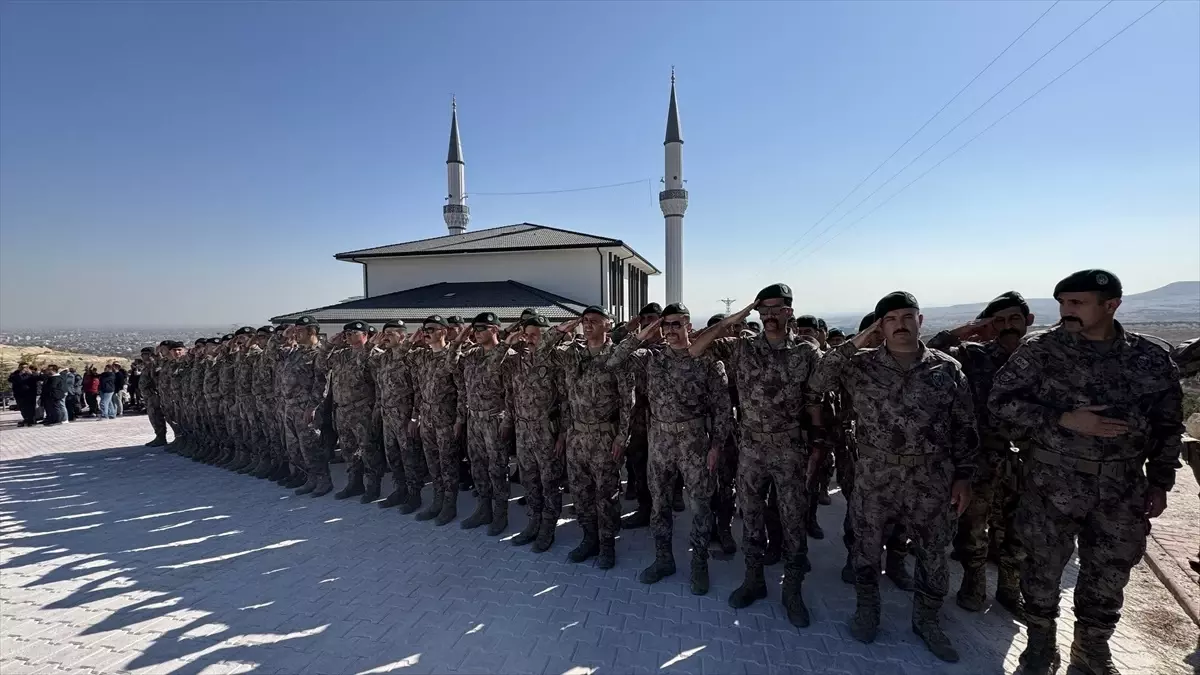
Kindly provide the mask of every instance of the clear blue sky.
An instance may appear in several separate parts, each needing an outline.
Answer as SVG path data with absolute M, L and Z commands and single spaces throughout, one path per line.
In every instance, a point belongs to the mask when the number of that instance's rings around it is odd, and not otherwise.
M 795 284 L 807 311 L 859 310 L 895 288 L 910 289 L 927 305 L 984 300 L 1010 288 L 1045 297 L 1057 279 L 1080 267 L 1109 266 L 1132 293 L 1200 275 L 1200 3 L 1168 2 L 968 147 L 857 225 L 845 227 L 1151 6 L 1137 2 L 1115 2 L 906 172 L 817 241 L 812 238 L 1101 6 L 1093 2 L 1063 2 L 859 192 L 787 254 L 779 255 L 1045 9 L 1048 2 L 643 3 L 172 2 L 3 3 L 0 30 L 0 317 L 4 326 L 262 323 L 272 314 L 330 303 L 361 292 L 360 267 L 331 258 L 338 251 L 441 235 L 450 94 L 458 95 L 469 193 L 550 190 L 651 178 L 653 184 L 551 196 L 472 198 L 472 229 L 528 221 L 623 238 L 652 261 L 662 263 L 662 218 L 657 205 L 670 65 L 677 66 L 690 205 L 685 224 L 685 298 L 697 314 L 717 309 L 722 296 L 748 301 L 760 286 L 779 279 Z

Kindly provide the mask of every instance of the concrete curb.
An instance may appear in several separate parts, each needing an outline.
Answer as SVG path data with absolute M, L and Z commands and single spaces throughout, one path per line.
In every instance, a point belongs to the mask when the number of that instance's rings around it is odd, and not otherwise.
M 1172 572 L 1167 566 L 1175 566 L 1174 561 L 1163 546 L 1152 535 L 1147 538 L 1147 549 L 1143 557 L 1153 572 L 1177 601 L 1186 614 L 1191 618 L 1193 622 L 1200 626 L 1200 608 L 1178 581 L 1179 574 Z

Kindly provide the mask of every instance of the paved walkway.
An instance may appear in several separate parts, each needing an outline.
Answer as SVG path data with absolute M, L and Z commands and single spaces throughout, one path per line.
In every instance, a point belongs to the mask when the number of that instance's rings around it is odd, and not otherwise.
M 617 542 L 618 567 L 608 571 L 564 561 L 580 535 L 574 522 L 561 527 L 556 547 L 543 556 L 453 525 L 443 528 L 358 503 L 296 497 L 274 485 L 143 448 L 148 436 L 144 417 L 0 431 L 0 671 L 7 675 L 121 672 L 148 673 L 601 673 L 1011 673 L 1024 642 L 1022 629 L 999 607 L 971 616 L 948 600 L 943 619 L 964 660 L 951 667 L 933 659 L 908 629 L 910 598 L 884 581 L 883 630 L 871 647 L 850 639 L 846 622 L 853 612 L 854 594 L 837 576 L 845 553 L 839 537 L 810 542 L 814 569 L 804 589 L 815 622 L 805 631 L 790 627 L 779 603 L 779 567 L 771 568 L 771 597 L 744 610 L 731 610 L 724 600 L 741 579 L 742 558 L 712 562 L 712 592 L 703 598 L 690 595 L 686 583 L 686 534 L 676 527 L 676 555 L 682 572 L 652 587 L 637 583 L 636 573 L 653 558 L 649 532 L 635 530 Z M 1197 663 L 1195 632 L 1179 627 L 1191 625 L 1150 574 L 1139 566 L 1115 647 L 1125 673 L 1191 673 L 1184 659 Z M 839 530 L 844 502 L 836 494 L 833 506 L 822 509 L 820 519 L 830 535 Z M 524 526 L 524 516 L 514 504 L 512 531 Z M 473 504 L 469 493 L 460 495 L 460 514 Z M 1059 644 L 1069 645 L 1071 625 L 1066 621 Z M 1063 607 L 1070 617 L 1069 589 Z

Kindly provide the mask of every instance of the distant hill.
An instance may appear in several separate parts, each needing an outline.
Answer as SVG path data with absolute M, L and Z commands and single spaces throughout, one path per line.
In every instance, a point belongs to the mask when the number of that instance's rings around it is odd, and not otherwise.
M 1200 324 L 1200 281 L 1180 281 L 1149 291 L 1124 296 L 1117 318 L 1124 324 L 1165 323 Z M 975 303 L 938 307 L 921 308 L 927 333 L 963 324 L 974 319 L 990 299 Z M 1031 311 L 1036 317 L 1039 324 L 1057 321 L 1059 304 L 1052 298 L 1028 299 Z M 825 317 L 830 324 L 853 330 L 857 328 L 861 315 L 835 314 Z

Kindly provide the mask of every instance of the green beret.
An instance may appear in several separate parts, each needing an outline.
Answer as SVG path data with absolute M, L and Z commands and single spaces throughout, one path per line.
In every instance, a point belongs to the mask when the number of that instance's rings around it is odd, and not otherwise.
M 252 334 L 255 332 L 255 328 L 248 326 L 244 326 L 237 329 L 233 335 L 237 336 Z
M 368 326 L 366 323 L 360 320 L 356 320 L 344 324 L 342 330 L 345 331 L 352 331 L 367 332 Z
M 526 319 L 530 317 L 534 316 L 538 314 L 537 310 L 530 308 L 526 308 L 521 312 L 520 319 Z
M 874 310 L 874 314 L 877 318 L 881 318 L 891 311 L 906 309 L 914 309 L 919 310 L 919 305 L 916 298 L 912 294 L 902 291 L 896 291 L 884 296 L 879 300 Z
M 872 325 L 876 320 L 876 316 L 874 312 L 870 312 L 864 316 L 861 320 L 858 328 L 858 332 L 862 332 Z
M 524 327 L 533 326 L 541 328 L 549 328 L 551 325 L 547 318 L 537 314 L 531 316 L 526 318 L 521 322 L 521 326 Z
M 755 301 L 759 302 L 764 300 L 779 299 L 785 300 L 787 306 L 791 306 L 793 298 L 793 294 L 789 286 L 783 283 L 775 283 L 761 290 L 757 295 Z
M 987 304 L 980 314 L 978 318 L 983 319 L 990 318 L 1000 311 L 1018 306 L 1022 311 L 1023 315 L 1029 315 L 1029 306 L 1021 294 L 1015 291 L 1009 291 L 998 296 Z
M 387 331 L 386 330 L 394 328 L 404 329 L 406 328 L 405 323 L 401 320 L 397 319 L 390 321 L 386 322 L 383 326 L 383 330 Z
M 794 318 L 795 324 L 797 328 L 806 328 L 816 330 L 819 328 L 819 320 L 814 315 L 801 315 Z
M 465 322 L 462 317 L 458 315 L 452 315 L 446 319 L 446 320 L 449 325 L 461 325 Z
M 475 316 L 472 322 L 473 326 L 477 325 L 492 326 L 500 326 L 501 322 L 495 313 L 491 312 L 481 312 Z
M 707 323 L 707 327 L 711 327 L 724 320 L 728 316 L 723 313 L 718 313 L 710 317 Z
M 1055 287 L 1053 296 L 1056 300 L 1061 293 L 1096 292 L 1104 294 L 1108 298 L 1122 298 L 1122 286 L 1120 280 L 1112 273 L 1102 269 L 1091 269 L 1077 272 L 1060 281 Z
M 314 325 L 318 325 L 318 321 L 313 316 L 309 315 L 302 315 L 294 321 L 296 326 L 304 327 Z
M 423 325 L 435 324 L 446 329 L 449 325 L 447 320 L 440 315 L 435 314 L 428 317 L 423 321 Z
M 593 305 L 587 307 L 582 311 L 581 316 L 585 316 L 589 314 L 596 314 L 606 319 L 611 318 L 607 311 L 597 306 Z
M 650 315 L 662 315 L 662 307 L 659 303 L 651 302 L 643 307 L 639 312 L 639 316 Z
M 690 310 L 682 303 L 671 303 L 663 311 L 661 316 L 676 315 L 681 315 L 690 316 Z

